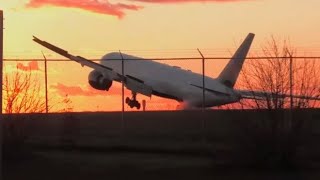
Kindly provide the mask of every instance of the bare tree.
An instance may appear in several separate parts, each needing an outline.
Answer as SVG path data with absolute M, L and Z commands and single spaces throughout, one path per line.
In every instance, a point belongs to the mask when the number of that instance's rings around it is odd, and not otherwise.
M 4 112 L 9 114 L 14 113 L 42 113 L 46 112 L 46 103 L 45 94 L 42 89 L 41 82 L 39 76 L 30 69 L 20 70 L 18 68 L 12 72 L 6 72 L 4 75 L 3 88 L 4 108 Z M 68 96 L 67 96 L 60 100 L 54 96 L 49 99 L 49 110 L 53 109 L 56 105 L 65 105 L 60 107 L 55 111 L 60 112 L 69 112 L 73 110 L 72 106 L 72 102 Z
M 241 77 L 239 80 L 238 86 L 244 89 L 255 91 L 266 91 L 272 93 L 273 97 L 267 96 L 262 99 L 257 97 L 253 100 L 242 100 L 243 108 L 266 109 L 281 109 L 290 107 L 290 99 L 281 97 L 282 94 L 290 94 L 290 61 L 292 60 L 293 63 L 292 68 L 292 82 L 293 80 L 292 89 L 294 95 L 319 97 L 320 91 L 318 85 L 320 81 L 319 77 L 320 73 L 319 68 L 319 64 L 317 64 L 315 59 L 295 59 L 294 57 L 296 53 L 295 49 L 291 47 L 287 40 L 280 41 L 275 39 L 276 38 L 272 37 L 262 48 L 262 56 L 267 57 L 264 59 L 252 59 L 247 61 L 241 73 Z M 319 104 L 315 101 L 305 99 L 293 98 L 293 108 L 303 108 L 314 107 Z
M 22 71 L 17 68 L 17 70 L 11 73 L 5 73 L 4 77 L 3 88 L 5 113 L 28 113 L 45 112 L 46 108 L 44 94 L 41 93 L 41 86 L 39 80 L 37 76 L 33 74 L 31 70 Z
M 265 116 L 257 118 L 255 121 L 250 121 L 244 129 L 244 134 L 247 134 L 246 142 L 249 142 L 247 151 L 254 156 L 255 161 L 261 165 L 273 166 L 277 165 L 284 166 L 290 166 L 294 165 L 294 159 L 297 152 L 297 147 L 303 141 L 302 137 L 306 138 L 306 134 L 302 135 L 305 121 L 294 116 L 300 116 L 299 111 L 285 111 L 291 106 L 290 98 L 283 98 L 283 94 L 289 94 L 292 87 L 292 94 L 299 96 L 308 96 L 319 97 L 320 93 L 319 84 L 320 80 L 319 63 L 314 59 L 295 59 L 297 52 L 286 39 L 281 41 L 272 37 L 262 48 L 262 55 L 265 59 L 260 58 L 247 60 L 245 64 L 237 86 L 252 91 L 263 91 L 272 93 L 262 98 L 258 97 L 249 100 L 243 99 L 239 107 L 243 109 L 263 109 L 274 110 L 267 113 L 260 111 Z M 306 99 L 293 98 L 292 104 L 294 109 L 316 107 L 319 105 L 317 101 Z M 292 73 L 290 73 L 290 60 L 292 63 Z M 292 85 L 290 82 L 290 75 L 292 79 Z
M 58 102 L 65 105 L 65 107 L 57 111 L 60 112 L 64 112 L 64 113 L 68 112 L 72 112 L 73 110 L 73 108 L 72 101 L 69 97 L 67 93 L 62 100 Z

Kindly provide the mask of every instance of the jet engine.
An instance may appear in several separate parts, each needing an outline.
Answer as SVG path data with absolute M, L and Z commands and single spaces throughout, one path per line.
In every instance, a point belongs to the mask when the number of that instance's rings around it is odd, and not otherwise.
M 98 71 L 95 70 L 91 71 L 88 77 L 89 85 L 98 90 L 104 90 L 108 91 L 112 84 L 112 80 L 108 79 L 109 78 L 104 77 L 102 73 Z

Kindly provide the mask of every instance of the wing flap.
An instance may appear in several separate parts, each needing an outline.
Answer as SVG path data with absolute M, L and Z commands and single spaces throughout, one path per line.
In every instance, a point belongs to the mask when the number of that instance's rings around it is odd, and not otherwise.
M 252 99 L 263 100 L 267 98 L 289 98 L 292 96 L 289 94 L 277 94 L 269 92 L 259 91 L 241 90 L 236 90 L 236 94 L 237 93 L 241 95 L 241 98 L 248 99 Z M 293 98 L 303 99 L 312 100 L 320 100 L 320 97 L 318 96 L 308 96 L 292 95 Z

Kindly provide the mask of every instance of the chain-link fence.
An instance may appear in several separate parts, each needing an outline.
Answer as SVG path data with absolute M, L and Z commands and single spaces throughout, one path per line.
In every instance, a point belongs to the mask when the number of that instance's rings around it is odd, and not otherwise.
M 162 92 L 154 92 L 150 97 L 125 87 L 122 93 L 122 82 L 118 80 L 113 80 L 109 90 L 99 90 L 88 83 L 89 74 L 93 69 L 86 67 L 82 67 L 74 61 L 63 59 L 13 59 L 4 59 L 3 92 L 3 113 L 51 112 L 114 111 L 127 111 L 164 111 L 181 109 L 181 105 L 184 105 L 188 98 L 200 100 L 194 109 L 203 109 L 203 103 L 206 109 L 215 108 L 231 109 L 254 108 L 289 108 L 291 104 L 295 107 L 318 107 L 317 101 L 304 98 L 296 98 L 297 96 L 306 97 L 319 97 L 319 61 L 320 57 L 291 57 L 287 56 L 267 57 L 247 57 L 233 90 L 261 91 L 270 93 L 274 96 L 261 97 L 261 94 L 252 96 L 253 98 L 240 99 L 233 103 L 219 104 L 209 107 L 205 101 L 215 101 L 206 96 L 213 94 L 215 96 L 229 96 L 216 90 L 211 79 L 216 78 L 229 61 L 230 57 L 208 57 L 203 59 L 194 56 L 183 58 L 157 58 L 147 57 L 147 59 L 123 59 L 124 76 L 132 79 L 154 89 L 164 88 Z M 122 68 L 121 59 L 109 59 L 101 62 L 97 59 L 90 59 L 94 62 L 107 65 L 118 64 Z M 137 93 L 136 99 L 140 105 L 139 109 L 130 106 L 126 98 L 133 98 L 132 93 Z M 192 90 L 198 88 L 197 93 L 190 91 L 189 95 L 184 95 L 185 99 L 175 97 L 182 93 L 187 93 L 188 84 Z M 145 68 L 144 64 L 148 64 L 147 67 L 157 66 L 159 72 Z M 115 73 L 122 74 L 121 69 L 114 69 Z M 289 96 L 281 97 L 275 95 L 293 95 L 292 100 Z M 198 78 L 195 84 L 193 77 Z M 186 75 L 191 77 L 180 77 Z

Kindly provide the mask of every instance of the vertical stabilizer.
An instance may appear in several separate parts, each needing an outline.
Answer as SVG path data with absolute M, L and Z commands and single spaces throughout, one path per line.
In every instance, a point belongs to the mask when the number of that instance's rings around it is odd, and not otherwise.
M 246 38 L 237 50 L 233 56 L 220 74 L 219 73 L 218 79 L 220 82 L 229 87 L 232 88 L 236 82 L 236 81 L 241 70 L 243 64 L 251 45 L 255 35 L 253 33 L 249 33 Z

